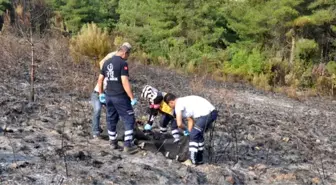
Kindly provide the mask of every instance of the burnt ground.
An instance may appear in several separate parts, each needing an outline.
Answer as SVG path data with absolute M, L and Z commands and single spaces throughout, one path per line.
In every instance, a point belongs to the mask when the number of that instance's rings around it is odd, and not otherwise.
M 92 70 L 90 64 L 86 62 L 75 64 L 71 62 L 64 43 L 61 39 L 48 39 L 37 43 L 36 100 L 33 104 L 28 102 L 29 88 L 29 50 L 23 45 L 18 45 L 0 36 L 1 43 L 8 43 L 0 47 L 1 76 L 0 87 L 0 127 L 7 130 L 0 135 L 0 184 L 250 184 L 336 184 L 336 101 L 331 99 L 309 98 L 299 101 L 288 98 L 282 95 L 262 92 L 245 85 L 219 82 L 203 77 L 186 76 L 163 67 L 155 67 L 129 62 L 133 90 L 138 98 L 144 84 L 149 84 L 165 91 L 173 92 L 180 96 L 195 94 L 209 99 L 221 112 L 211 139 L 210 134 L 206 135 L 207 143 L 207 164 L 196 167 L 186 167 L 179 162 L 166 158 L 160 153 L 142 151 L 134 155 L 126 155 L 118 151 L 112 151 L 107 140 L 91 140 L 91 115 L 90 94 L 96 82 L 97 72 Z M 145 115 L 146 103 L 142 101 L 135 108 L 138 120 Z M 103 112 L 101 125 L 106 128 Z

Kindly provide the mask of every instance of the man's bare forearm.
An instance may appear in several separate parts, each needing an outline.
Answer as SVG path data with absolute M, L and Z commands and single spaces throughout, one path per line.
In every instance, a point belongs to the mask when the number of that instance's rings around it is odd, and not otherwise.
M 192 118 L 188 118 L 188 130 L 191 132 L 192 129 L 194 124 L 194 120 Z
M 184 129 L 184 125 L 182 124 L 182 120 L 177 120 L 177 124 L 180 129 Z
M 182 117 L 181 112 L 176 112 L 176 121 L 178 128 L 183 129 L 185 128 L 182 122 Z
M 103 84 L 104 76 L 103 75 L 99 75 L 98 82 L 97 81 L 98 87 L 98 93 L 101 94 L 102 94 L 103 90 Z
M 130 83 L 128 79 L 127 77 L 127 79 L 123 79 L 122 82 L 123 87 L 125 90 L 127 94 L 131 100 L 134 99 L 133 93 L 132 92 Z

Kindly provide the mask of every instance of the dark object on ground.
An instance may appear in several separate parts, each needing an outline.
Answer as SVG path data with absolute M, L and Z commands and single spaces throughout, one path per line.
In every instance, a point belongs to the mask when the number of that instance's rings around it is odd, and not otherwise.
M 187 160 L 188 156 L 188 144 L 189 138 L 187 137 L 181 137 L 180 141 L 176 143 L 173 142 L 174 138 L 169 134 L 167 134 L 163 135 L 156 131 L 152 131 L 149 133 L 145 133 L 141 130 L 139 128 L 135 128 L 133 137 L 135 141 L 133 142 L 137 145 L 142 149 L 156 153 L 160 152 L 161 153 L 167 158 L 177 160 L 181 162 Z M 124 139 L 124 133 L 123 124 L 118 122 L 117 129 L 118 134 L 117 139 L 119 141 L 123 141 Z
M 139 147 L 140 145 L 142 149 L 157 153 L 158 152 L 162 153 L 165 157 L 171 159 L 176 160 L 180 162 L 182 162 L 188 159 L 188 149 L 189 137 L 182 137 L 180 141 L 175 143 L 174 143 L 172 138 L 166 139 L 155 140 L 155 139 L 148 141 L 144 141 L 140 142 Z

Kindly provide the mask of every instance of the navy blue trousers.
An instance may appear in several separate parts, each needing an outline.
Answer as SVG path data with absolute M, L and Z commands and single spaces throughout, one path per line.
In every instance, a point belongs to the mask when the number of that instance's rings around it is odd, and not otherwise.
M 166 133 L 168 129 L 167 127 L 170 122 L 171 124 L 171 132 L 173 136 L 176 140 L 180 138 L 179 132 L 176 120 L 175 119 L 172 115 L 166 113 L 162 113 L 162 115 L 160 123 L 160 133 Z
M 123 121 L 125 130 L 125 134 L 124 141 L 125 146 L 131 146 L 131 143 L 133 139 L 133 131 L 135 123 L 135 117 L 133 107 L 131 106 L 131 102 L 129 98 L 125 96 L 119 96 L 117 97 L 106 95 L 106 106 L 107 114 L 106 119 L 108 131 L 109 136 L 110 140 L 116 140 L 117 136 L 116 127 L 117 129 L 117 124 L 119 120 L 120 117 L 122 121 Z
M 212 127 L 213 122 L 217 119 L 218 113 L 215 109 L 214 111 L 213 111 L 209 114 L 205 116 L 200 117 L 195 119 L 195 122 L 193 127 L 190 133 L 189 151 L 192 152 L 204 151 L 204 134 L 208 129 Z

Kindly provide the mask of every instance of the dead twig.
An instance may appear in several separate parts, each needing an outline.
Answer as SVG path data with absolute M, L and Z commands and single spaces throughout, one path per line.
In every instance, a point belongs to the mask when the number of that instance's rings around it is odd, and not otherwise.
M 66 153 L 64 150 L 64 135 L 65 125 L 65 121 L 63 121 L 62 129 L 61 138 L 61 149 L 63 157 L 63 161 L 65 166 L 66 175 L 67 177 L 69 176 L 68 171 L 68 166 L 65 153 Z
M 157 154 L 162 147 L 165 143 L 167 139 L 165 139 L 158 149 L 155 154 Z
M 62 185 L 63 184 L 64 178 L 61 178 L 59 181 L 59 185 Z

